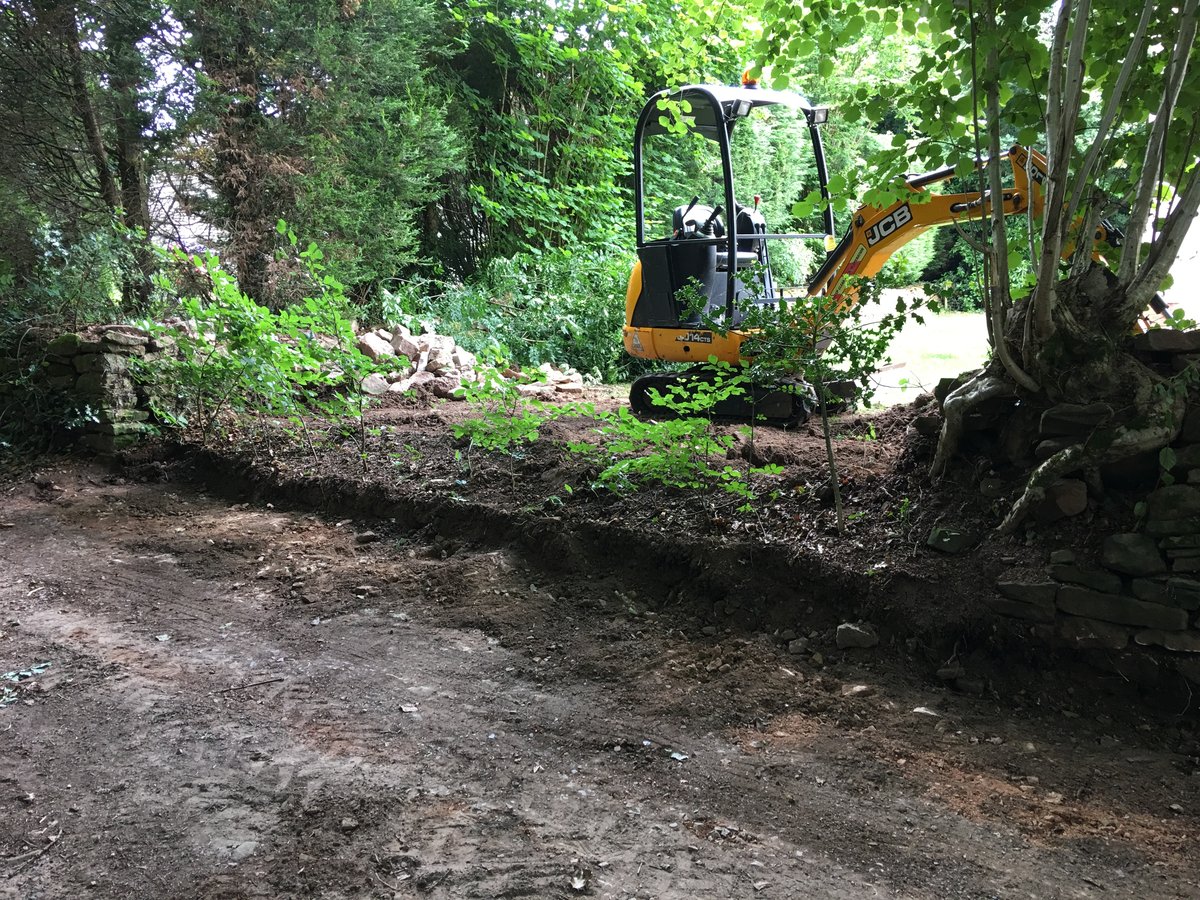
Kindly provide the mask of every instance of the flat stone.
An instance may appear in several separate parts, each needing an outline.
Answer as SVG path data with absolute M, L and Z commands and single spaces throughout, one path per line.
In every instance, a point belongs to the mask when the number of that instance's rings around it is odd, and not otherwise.
M 120 354 L 110 353 L 86 353 L 75 356 L 73 361 L 74 369 L 79 373 L 92 373 L 125 374 L 129 368 L 129 357 Z
M 927 540 L 927 545 L 941 552 L 949 554 L 956 554 L 962 552 L 972 546 L 975 540 L 974 535 L 951 526 L 936 526 L 932 530 Z
M 460 378 L 450 375 L 441 375 L 429 383 L 429 389 L 436 396 L 443 399 L 458 400 L 465 400 L 465 394 L 462 388 L 462 382 Z
M 46 353 L 51 356 L 68 357 L 74 356 L 79 351 L 81 340 L 80 334 L 72 333 L 65 333 L 52 340 L 46 347 Z
M 862 648 L 868 648 L 876 646 L 879 642 L 878 635 L 873 627 L 865 624 L 844 623 L 838 626 L 836 633 L 836 645 L 839 649 Z
M 133 435 L 138 436 L 157 433 L 158 428 L 145 422 L 129 421 L 120 422 L 108 421 L 100 421 L 89 426 L 88 430 L 100 434 L 119 436 L 124 435 Z
M 1050 567 L 1049 575 L 1057 581 L 1084 586 L 1102 592 L 1115 594 L 1120 591 L 1122 582 L 1120 577 L 1110 572 L 1082 567 L 1077 565 L 1055 564 Z
M 1032 582 L 1000 581 L 996 586 L 1000 593 L 1007 599 L 1019 602 L 1044 606 L 1052 608 L 1055 602 L 1059 584 L 1053 581 Z
M 126 409 L 102 408 L 97 413 L 97 417 L 100 422 L 146 422 L 149 418 L 151 413 L 142 409 Z
M 1187 626 L 1187 613 L 1183 610 L 1138 600 L 1132 597 L 1103 593 L 1072 585 L 1064 585 L 1058 592 L 1057 603 L 1058 609 L 1070 614 L 1114 623 L 1167 630 L 1184 630 Z
M 1134 637 L 1135 642 L 1144 646 L 1159 646 L 1172 651 L 1190 653 L 1200 653 L 1200 632 L 1196 631 L 1176 632 L 1169 632 L 1153 629 L 1147 629 L 1136 633 Z
M 1036 517 L 1043 522 L 1051 522 L 1081 514 L 1087 509 L 1088 493 L 1086 483 L 1078 479 L 1060 479 L 1046 489 L 1044 499 L 1036 510 Z
M 134 384 L 129 378 L 118 374 L 92 372 L 81 375 L 76 382 L 75 389 L 83 397 L 100 399 L 101 405 L 118 408 L 131 407 L 136 406 L 136 392 Z
M 391 343 L 373 332 L 367 332 L 358 337 L 357 348 L 366 356 L 375 361 L 388 357 L 392 357 L 396 355 Z
M 1044 437 L 1067 436 L 1081 436 L 1108 422 L 1113 417 L 1113 408 L 1105 403 L 1080 404 L 1062 403 L 1051 407 L 1042 414 L 1039 424 L 1039 433 Z
M 1148 535 L 1137 533 L 1124 533 L 1107 536 L 1102 545 L 1101 563 L 1105 568 L 1128 575 L 1139 576 L 1154 575 L 1164 573 L 1167 567 L 1159 550 L 1157 541 Z
M 1152 492 L 1147 499 L 1147 519 L 1173 520 L 1190 518 L 1200 516 L 1200 488 L 1190 485 L 1176 484 L 1162 487 Z
M 1187 578 L 1169 577 L 1166 582 L 1169 603 L 1179 608 L 1192 611 L 1200 610 L 1200 581 Z
M 1089 618 L 1073 616 L 1066 616 L 1059 622 L 1058 631 L 1059 636 L 1077 649 L 1096 649 L 1119 650 L 1126 648 L 1129 640 L 1129 630 L 1121 626 Z
M 1164 550 L 1169 552 L 1174 550 L 1187 549 L 1200 549 L 1200 534 L 1193 534 L 1191 535 L 1186 535 L 1166 537 L 1160 541 L 1159 546 Z
M 1131 588 L 1135 597 L 1144 601 L 1165 604 L 1169 604 L 1170 592 L 1165 580 L 1154 580 L 1146 578 L 1135 578 L 1131 583 Z
M 1189 573 L 1200 572 L 1200 557 L 1187 557 L 1175 559 L 1172 563 L 1172 571 L 1176 572 Z
M 798 637 L 789 641 L 787 645 L 787 652 L 791 655 L 801 655 L 809 650 L 810 642 L 807 638 L 802 637 Z
M 1041 623 L 1049 623 L 1054 621 L 1055 615 L 1054 609 L 1050 607 L 1013 600 L 997 596 L 990 596 L 985 601 L 989 608 L 1001 615 L 1012 618 Z
M 460 347 L 456 347 L 452 354 L 452 364 L 457 368 L 461 370 L 472 370 L 476 367 L 477 360 L 476 355 Z
M 1135 336 L 1132 343 L 1135 350 L 1146 352 L 1163 353 L 1191 353 L 1200 352 L 1200 331 L 1184 331 L 1168 328 L 1161 328 L 1148 331 Z
M 1193 535 L 1200 533 L 1200 515 L 1181 518 L 1163 518 L 1147 519 L 1145 526 L 1145 532 L 1151 536 L 1160 537 Z
M 374 396 L 378 396 L 388 392 L 391 386 L 384 375 L 377 373 L 371 373 L 364 378 L 361 386 L 364 393 Z
M 51 390 L 62 391 L 69 390 L 75 386 L 77 376 L 73 374 L 71 375 L 65 375 L 51 376 L 46 379 L 46 384 Z
M 1076 556 L 1075 552 L 1069 549 L 1059 549 L 1051 552 L 1049 559 L 1050 563 L 1055 564 L 1073 564 L 1076 560 Z
M 144 348 L 149 340 L 149 334 L 144 331 L 133 326 L 111 326 L 101 333 L 101 342 L 115 347 L 132 348 Z
M 939 406 L 943 405 L 947 396 L 954 390 L 963 385 L 982 372 L 980 368 L 952 377 L 947 377 L 940 379 L 934 388 L 933 394 Z
M 420 355 L 421 350 L 415 338 L 405 329 L 404 331 L 395 333 L 392 340 L 392 346 L 396 354 L 414 360 Z

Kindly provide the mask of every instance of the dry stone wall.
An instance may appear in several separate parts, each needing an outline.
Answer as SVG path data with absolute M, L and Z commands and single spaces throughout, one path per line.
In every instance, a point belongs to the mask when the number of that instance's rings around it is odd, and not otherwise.
M 63 426 L 79 446 L 104 454 L 110 454 L 130 446 L 155 429 L 150 421 L 149 394 L 133 375 L 134 361 L 161 351 L 161 347 L 145 332 L 132 326 L 112 325 L 91 328 L 81 333 L 66 333 L 50 338 L 32 334 L 6 362 L 12 372 L 28 369 L 32 373 L 27 384 L 7 383 L 3 388 L 10 393 L 6 399 L 15 404 L 35 404 L 50 399 L 55 407 L 63 411 Z M 38 365 L 27 365 L 35 359 Z
M 1050 487 L 1033 517 L 1039 526 L 1097 511 L 1115 491 L 1140 513 L 1131 530 L 1095 535 L 1087 548 L 1048 549 L 1043 570 L 1015 569 L 1001 576 L 987 604 L 1000 615 L 1030 623 L 1030 634 L 1047 642 L 1083 650 L 1136 651 L 1140 648 L 1200 684 L 1200 400 L 1193 396 L 1171 453 L 1163 457 L 1153 453 L 1093 473 L 1073 472 Z M 995 461 L 994 469 L 978 481 L 982 497 L 1002 503 L 1011 500 L 1029 469 L 1059 451 L 1124 424 L 1122 412 L 1105 403 L 1060 404 L 1047 408 L 1032 408 L 1019 401 L 1001 401 L 969 422 L 975 444 Z M 1200 365 L 1200 332 L 1157 330 L 1136 337 L 1134 347 L 1142 361 L 1166 377 Z M 930 545 L 951 552 L 969 547 L 975 540 L 943 526 L 930 536 Z M 914 428 L 931 436 L 940 429 L 941 415 L 928 413 L 915 419 Z M 966 376 L 942 383 L 934 394 L 939 404 Z M 963 537 L 962 547 L 952 546 L 955 537 Z M 1163 462 L 1171 467 L 1164 479 Z

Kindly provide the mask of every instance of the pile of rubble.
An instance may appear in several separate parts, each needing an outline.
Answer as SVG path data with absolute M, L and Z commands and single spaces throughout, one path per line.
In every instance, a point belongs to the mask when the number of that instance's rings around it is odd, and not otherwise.
M 382 371 L 368 375 L 362 385 L 364 392 L 376 396 L 392 393 L 402 393 L 421 388 L 440 398 L 460 400 L 464 398 L 463 385 L 482 381 L 475 355 L 458 345 L 452 337 L 431 332 L 415 335 L 404 325 L 396 325 L 390 330 L 382 328 L 362 332 L 356 341 L 359 351 L 376 363 Z M 545 362 L 538 370 L 539 376 L 510 369 L 502 373 L 502 377 L 513 381 L 521 394 L 542 399 L 554 399 L 562 395 L 577 395 L 583 393 L 582 375 L 571 368 L 557 368 Z

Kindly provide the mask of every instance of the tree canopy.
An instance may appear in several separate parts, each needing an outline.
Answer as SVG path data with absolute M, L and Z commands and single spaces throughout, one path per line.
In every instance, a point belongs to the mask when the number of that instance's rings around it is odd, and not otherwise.
M 995 327 L 1003 329 L 1013 299 L 1032 291 L 1037 336 L 1051 334 L 1059 252 L 1085 224 L 1111 216 L 1131 235 L 1115 268 L 1128 301 L 1118 328 L 1125 328 L 1161 283 L 1196 207 L 1195 4 L 932 0 L 900 6 L 876 0 L 746 0 L 716 5 L 687 0 L 471 0 L 459 4 L 428 0 L 277 0 L 213 5 L 179 0 L 15 0 L 0 10 L 0 140 L 13 151 L 0 179 L 5 205 L 0 276 L 11 287 L 46 283 L 45 261 L 117 253 L 112 269 L 124 309 L 147 309 L 154 263 L 144 241 L 220 249 L 248 292 L 271 304 L 287 303 L 298 275 L 279 255 L 278 218 L 324 247 L 332 269 L 361 303 L 484 273 L 494 262 L 563 253 L 628 254 L 630 247 L 630 134 L 640 105 L 656 88 L 687 82 L 734 82 L 749 64 L 775 87 L 793 86 L 835 111 L 825 129 L 833 203 L 842 211 L 866 199 L 895 196 L 900 173 L 948 164 L 977 186 L 993 176 L 975 162 L 1017 142 L 1043 147 L 1051 160 L 1046 219 L 1014 227 L 1000 216 L 981 224 Z M 766 130 L 748 136 L 770 151 L 770 193 L 797 192 L 808 161 Z M 813 194 L 780 198 L 775 207 L 803 219 L 824 200 Z M 1011 374 L 1029 387 L 1039 381 L 1025 360 L 1007 354 Z

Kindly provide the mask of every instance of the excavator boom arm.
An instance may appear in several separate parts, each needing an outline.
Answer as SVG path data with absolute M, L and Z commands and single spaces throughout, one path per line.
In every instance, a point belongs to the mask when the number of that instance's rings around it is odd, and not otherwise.
M 884 207 L 868 205 L 861 207 L 852 218 L 851 227 L 808 284 L 808 296 L 840 296 L 847 305 L 857 302 L 857 289 L 846 281 L 848 277 L 869 278 L 875 276 L 895 251 L 930 228 L 952 223 L 990 218 L 993 199 L 987 191 L 949 194 L 929 194 L 928 186 L 951 179 L 956 171 L 949 167 L 934 172 L 906 178 L 905 185 L 909 192 L 921 196 L 918 203 L 906 197 Z M 1006 156 L 1012 168 L 1012 186 L 1002 191 L 1001 204 L 1005 215 L 1025 213 L 1032 207 L 1034 216 L 1040 215 L 1044 204 L 1042 184 L 1046 176 L 1047 160 L 1039 151 L 1015 145 Z

